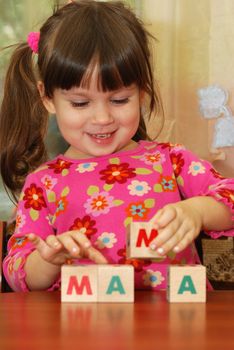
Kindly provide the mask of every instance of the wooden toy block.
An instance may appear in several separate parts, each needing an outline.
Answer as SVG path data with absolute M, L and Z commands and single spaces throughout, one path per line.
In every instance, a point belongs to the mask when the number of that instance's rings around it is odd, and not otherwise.
M 174 265 L 169 267 L 168 272 L 168 278 L 167 297 L 169 302 L 177 302 L 181 303 L 186 302 L 206 302 L 206 270 L 205 266 L 201 265 Z
M 98 272 L 97 265 L 63 265 L 61 271 L 61 302 L 97 302 L 98 298 Z
M 128 226 L 127 237 L 127 258 L 148 258 L 152 259 L 157 258 L 163 258 L 156 252 L 158 251 L 151 250 L 149 246 L 153 239 L 157 237 L 158 233 L 151 222 L 133 222 Z
M 134 269 L 132 265 L 63 265 L 61 273 L 61 302 L 77 302 L 81 303 L 92 302 L 119 302 L 123 303 L 134 302 Z
M 134 302 L 134 269 L 132 265 L 99 265 L 98 270 L 98 302 L 118 302 L 125 303 Z

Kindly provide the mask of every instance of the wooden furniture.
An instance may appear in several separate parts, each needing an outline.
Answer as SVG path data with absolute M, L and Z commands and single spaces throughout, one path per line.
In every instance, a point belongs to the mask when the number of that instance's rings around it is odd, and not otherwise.
M 5 278 L 2 272 L 2 262 L 7 253 L 7 243 L 10 236 L 10 231 L 9 234 L 6 232 L 6 228 L 7 228 L 6 222 L 2 221 L 0 221 L 0 292 L 8 292 L 12 291 Z
M 140 292 L 136 292 L 135 303 L 124 304 L 118 303 L 89 303 L 85 304 L 69 303 L 60 303 L 60 292 L 4 293 L 0 294 L 0 349 L 6 350 L 49 349 L 61 350 L 78 349 L 138 350 L 147 349 L 171 350 L 196 349 L 202 350 L 229 349 L 234 349 L 234 336 L 233 332 L 234 318 L 234 291 L 217 291 L 209 292 L 207 296 L 207 303 L 167 303 L 165 292 Z
M 3 223 L 4 222 L 0 221 L 0 266 L 1 268 L 2 254 L 2 250 L 3 236 Z

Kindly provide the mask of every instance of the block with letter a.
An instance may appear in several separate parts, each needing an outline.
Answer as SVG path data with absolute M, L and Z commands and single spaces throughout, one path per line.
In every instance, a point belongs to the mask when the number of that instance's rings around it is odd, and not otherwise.
M 134 268 L 130 265 L 62 265 L 61 280 L 61 301 L 64 302 L 122 302 L 120 303 L 134 302 Z
M 169 302 L 181 302 L 179 303 L 188 302 L 206 302 L 206 270 L 205 266 L 201 265 L 173 265 L 169 266 L 168 273 L 168 278 L 167 297 Z
M 152 259 L 157 258 L 163 258 L 156 252 L 158 251 L 151 250 L 149 246 L 153 239 L 157 237 L 158 233 L 151 222 L 133 222 L 128 226 L 127 233 L 127 254 L 128 258 L 148 258 Z
M 98 265 L 98 302 L 121 302 L 123 303 L 128 302 L 134 302 L 134 269 L 132 265 Z

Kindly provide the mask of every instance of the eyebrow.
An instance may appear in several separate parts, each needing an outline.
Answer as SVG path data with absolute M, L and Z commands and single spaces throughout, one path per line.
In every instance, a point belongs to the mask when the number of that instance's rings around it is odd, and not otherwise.
M 61 94 L 65 96 L 70 96 L 68 97 L 72 96 L 76 97 L 77 96 L 85 96 L 83 97 L 87 96 L 87 93 L 85 92 L 83 92 L 79 91 L 81 92 L 76 91 L 78 92 L 74 91 L 74 92 L 69 90 L 65 90 L 61 89 Z M 88 90 L 86 91 L 88 92 Z
M 73 92 L 72 90 L 74 89 L 67 90 L 61 89 L 61 93 L 65 96 L 74 96 L 74 97 L 78 96 L 82 96 L 86 97 L 88 92 L 90 91 L 82 88 L 81 87 L 82 91 L 77 91 L 75 90 L 76 88 L 75 87 Z M 115 90 L 105 91 L 108 92 L 113 92 L 113 94 L 121 92 L 123 90 L 127 92 L 130 92 L 134 90 L 137 86 L 134 84 L 131 85 L 127 87 L 124 86 L 119 89 Z M 79 87 L 76 89 L 81 89 Z

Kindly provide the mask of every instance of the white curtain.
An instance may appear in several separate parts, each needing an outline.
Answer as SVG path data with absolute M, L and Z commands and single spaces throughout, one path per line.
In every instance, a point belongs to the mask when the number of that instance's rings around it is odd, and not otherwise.
M 222 87 L 229 94 L 228 105 L 230 111 L 234 113 L 234 30 L 233 22 L 234 18 L 234 0 L 144 0 L 142 4 L 142 17 L 147 24 L 147 28 L 157 37 L 158 43 L 155 48 L 155 75 L 158 77 L 165 108 L 165 127 L 159 139 L 182 143 L 200 156 L 213 162 L 217 169 L 227 176 L 234 176 L 234 147 L 225 147 L 216 150 L 212 149 L 211 144 L 214 137 L 214 130 L 215 120 L 206 120 L 201 114 L 199 107 L 198 90 L 204 87 L 215 85 Z

